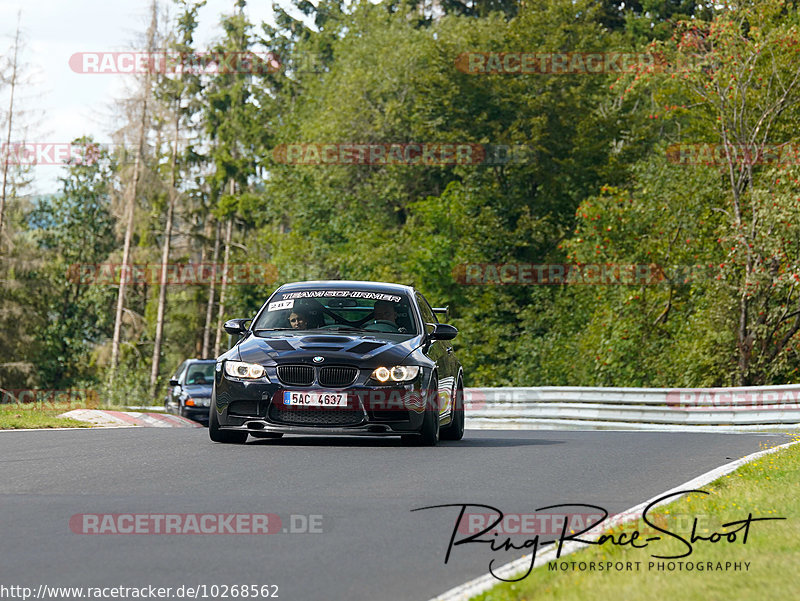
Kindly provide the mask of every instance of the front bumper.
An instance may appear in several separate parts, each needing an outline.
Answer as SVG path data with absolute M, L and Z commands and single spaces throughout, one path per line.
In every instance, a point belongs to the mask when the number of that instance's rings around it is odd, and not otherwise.
M 407 383 L 388 385 L 373 385 L 368 380 L 368 374 L 359 376 L 353 385 L 341 388 L 305 387 L 288 386 L 277 382 L 273 369 L 269 382 L 231 379 L 218 371 L 209 411 L 215 411 L 220 428 L 225 430 L 310 435 L 367 435 L 371 436 L 413 434 L 421 431 L 426 407 L 424 383 L 430 375 L 423 369 L 416 379 Z M 291 407 L 283 403 L 284 391 L 295 391 L 347 394 L 348 407 Z
M 209 407 L 195 406 L 183 406 L 180 410 L 181 417 L 182 416 L 192 420 L 207 424 L 209 417 Z

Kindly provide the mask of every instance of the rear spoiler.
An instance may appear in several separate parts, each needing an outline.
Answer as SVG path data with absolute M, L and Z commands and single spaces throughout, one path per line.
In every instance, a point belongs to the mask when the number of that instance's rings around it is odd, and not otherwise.
M 449 306 L 444 306 L 446 307 L 431 307 L 432 311 L 436 314 L 439 315 L 443 315 L 446 320 L 447 318 Z

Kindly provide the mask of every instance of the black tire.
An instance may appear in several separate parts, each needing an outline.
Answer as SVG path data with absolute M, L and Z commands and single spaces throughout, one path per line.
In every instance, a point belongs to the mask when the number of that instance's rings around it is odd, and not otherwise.
M 450 424 L 443 428 L 440 433 L 440 440 L 458 441 L 462 439 L 464 434 L 465 419 L 464 406 L 464 396 L 463 383 L 459 375 L 454 391 L 453 410 L 453 418 Z
M 281 439 L 284 435 L 283 433 L 269 432 L 250 432 L 250 435 L 256 438 L 263 439 Z
M 228 431 L 220 429 L 216 410 L 212 402 L 209 413 L 209 436 L 212 441 L 221 443 L 234 444 L 242 444 L 246 442 L 248 433 L 239 431 Z
M 426 403 L 424 411 L 423 423 L 419 434 L 402 436 L 401 440 L 404 445 L 411 446 L 435 446 L 439 440 L 439 404 L 438 393 L 434 392 Z M 438 381 L 435 376 L 431 378 L 430 391 L 438 391 Z

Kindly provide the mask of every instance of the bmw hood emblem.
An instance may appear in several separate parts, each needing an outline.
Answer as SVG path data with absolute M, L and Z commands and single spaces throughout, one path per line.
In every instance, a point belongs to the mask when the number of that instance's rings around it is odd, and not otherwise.
M 313 357 L 313 362 L 316 363 L 320 363 L 324 361 L 324 357 L 320 356 L 317 356 Z

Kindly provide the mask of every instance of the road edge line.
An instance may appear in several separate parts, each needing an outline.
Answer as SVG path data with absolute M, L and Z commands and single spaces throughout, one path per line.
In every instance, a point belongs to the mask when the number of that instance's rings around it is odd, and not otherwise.
M 9 432 L 24 432 L 47 431 L 85 430 L 123 429 L 128 429 L 138 427 L 133 425 L 103 426 L 91 425 L 93 426 L 81 427 L 54 427 L 32 428 L 8 428 L 0 429 L 0 433 Z

